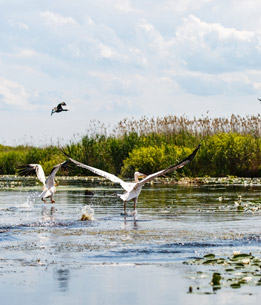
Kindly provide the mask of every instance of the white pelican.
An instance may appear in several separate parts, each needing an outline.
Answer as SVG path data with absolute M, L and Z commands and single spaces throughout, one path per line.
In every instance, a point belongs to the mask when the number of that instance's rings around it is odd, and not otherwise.
M 65 109 L 61 106 L 66 106 L 66 103 L 64 102 L 62 102 L 58 104 L 56 108 L 55 106 L 52 110 L 51 115 L 52 117 L 52 114 L 56 112 L 57 113 L 64 111 L 68 111 L 68 109 Z
M 98 175 L 106 178 L 115 183 L 119 183 L 125 191 L 123 194 L 117 194 L 124 202 L 124 211 L 123 215 L 126 215 L 126 201 L 133 200 L 134 202 L 134 214 L 136 211 L 136 204 L 140 193 L 144 184 L 159 176 L 165 175 L 167 173 L 181 168 L 185 165 L 192 161 L 200 147 L 200 144 L 189 156 L 182 161 L 177 164 L 147 176 L 139 172 L 134 173 L 134 182 L 126 182 L 114 175 L 93 167 L 83 164 L 67 156 L 69 160 L 76 164 L 78 166 L 87 169 L 92 172 Z M 143 178 L 140 182 L 139 178 Z
M 68 162 L 70 161 L 65 161 L 59 164 L 58 164 L 53 167 L 51 172 L 47 179 L 45 178 L 45 174 L 41 165 L 39 164 L 28 164 L 18 167 L 18 173 L 23 176 L 29 176 L 33 174 L 36 174 L 39 181 L 43 183 L 43 191 L 39 196 L 44 203 L 46 203 L 46 198 L 50 198 L 51 202 L 51 203 L 55 203 L 53 196 L 56 191 L 55 182 L 55 176 L 59 169 L 68 169 Z

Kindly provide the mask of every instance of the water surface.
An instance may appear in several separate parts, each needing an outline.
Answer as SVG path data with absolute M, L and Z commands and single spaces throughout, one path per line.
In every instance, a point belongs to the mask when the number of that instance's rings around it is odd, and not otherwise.
M 139 198 L 136 216 L 122 217 L 123 204 L 116 194 L 122 191 L 113 185 L 101 182 L 71 181 L 60 181 L 55 198 L 56 204 L 45 204 L 38 198 L 42 188 L 31 179 L 17 183 L 10 181 L 3 186 L 0 192 L 0 288 L 3 304 L 20 304 L 23 297 L 23 304 L 96 304 L 175 304 L 194 301 L 218 304 L 246 304 L 255 304 L 261 295 L 259 287 L 246 286 L 237 290 L 225 287 L 214 293 L 208 279 L 198 277 L 199 266 L 186 265 L 182 263 L 211 252 L 217 255 L 231 255 L 232 251 L 250 252 L 254 255 L 260 257 L 261 212 L 249 210 L 240 211 L 235 208 L 235 203 L 241 198 L 242 202 L 258 204 L 261 200 L 261 185 L 168 185 L 158 184 L 145 186 Z M 82 214 L 90 208 L 94 211 L 94 221 L 80 221 Z M 85 196 L 86 189 L 94 192 L 93 196 Z M 189 286 L 193 286 L 193 294 L 188 293 Z M 132 211 L 132 202 L 128 202 L 128 209 Z M 210 273 L 211 266 L 203 269 Z

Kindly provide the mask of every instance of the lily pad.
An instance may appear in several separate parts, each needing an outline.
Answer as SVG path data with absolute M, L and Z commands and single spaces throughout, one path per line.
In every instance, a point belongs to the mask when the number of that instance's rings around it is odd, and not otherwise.
M 238 254 L 232 255 L 234 256 L 230 259 L 233 261 L 236 261 L 248 258 L 251 259 L 255 258 L 250 254 L 243 253 L 242 254 Z
M 221 281 L 221 277 L 220 273 L 213 273 L 211 284 L 213 286 L 221 286 L 220 281 Z
M 210 253 L 203 256 L 205 259 L 214 259 L 215 258 L 215 254 Z
M 241 286 L 241 284 L 237 282 L 238 283 L 233 283 L 229 286 L 232 288 L 240 288 Z

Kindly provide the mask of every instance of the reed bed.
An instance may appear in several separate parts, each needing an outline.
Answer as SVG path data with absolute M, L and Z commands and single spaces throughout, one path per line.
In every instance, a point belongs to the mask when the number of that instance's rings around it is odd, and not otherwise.
M 124 119 L 112 128 L 96 121 L 91 122 L 86 134 L 78 141 L 71 140 L 64 148 L 71 157 L 79 161 L 115 174 L 130 178 L 134 171 L 138 170 L 148 174 L 180 161 L 190 153 L 200 142 L 202 146 L 195 159 L 191 164 L 173 175 L 177 178 L 187 176 L 196 177 L 209 176 L 222 177 L 227 176 L 250 177 L 261 177 L 261 116 L 259 115 L 242 117 L 238 115 L 232 115 L 228 118 L 211 118 L 206 115 L 199 118 L 190 119 L 185 116 L 169 116 L 153 118 L 142 117 L 141 119 Z M 26 163 L 40 163 L 48 173 L 55 164 L 63 161 L 65 157 L 61 153 L 59 147 L 51 146 L 42 148 L 26 146 L 10 147 L 0 145 L 0 174 L 15 174 L 17 166 Z M 92 175 L 91 173 L 79 168 L 73 168 L 68 175 Z

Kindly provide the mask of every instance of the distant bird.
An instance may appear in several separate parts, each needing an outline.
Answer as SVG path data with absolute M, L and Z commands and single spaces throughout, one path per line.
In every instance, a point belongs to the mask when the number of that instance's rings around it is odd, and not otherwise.
M 261 103 L 261 99 L 259 98 L 258 99 Z
M 66 103 L 64 102 L 62 102 L 58 104 L 56 108 L 55 106 L 52 110 L 51 115 L 51 117 L 53 113 L 58 113 L 64 111 L 68 111 L 68 109 L 65 109 L 61 106 L 66 106 Z
M 55 176 L 58 171 L 58 170 L 63 169 L 68 170 L 69 166 L 68 165 L 69 161 L 65 161 L 59 164 L 58 164 L 53 167 L 51 172 L 47 179 L 45 178 L 45 174 L 41 165 L 39 164 L 29 164 L 23 165 L 18 167 L 18 173 L 22 176 L 29 176 L 34 175 L 36 174 L 39 181 L 43 183 L 44 189 L 43 187 L 43 192 L 39 195 L 40 196 L 42 201 L 46 203 L 46 198 L 50 198 L 51 202 L 51 203 L 55 203 L 53 196 L 56 191 L 55 182 Z
M 167 173 L 181 168 L 192 161 L 200 147 L 200 144 L 189 156 L 182 161 L 177 164 L 147 176 L 139 172 L 134 173 L 134 182 L 126 182 L 114 175 L 93 167 L 83 164 L 67 156 L 70 161 L 74 163 L 79 167 L 85 168 L 94 173 L 98 175 L 106 178 L 110 180 L 115 183 L 119 183 L 125 191 L 123 194 L 116 194 L 124 201 L 124 211 L 123 215 L 127 215 L 126 210 L 126 201 L 133 200 L 134 202 L 134 214 L 136 211 L 136 204 L 140 193 L 144 184 L 159 176 L 165 175 Z M 143 178 L 140 182 L 139 178 Z

